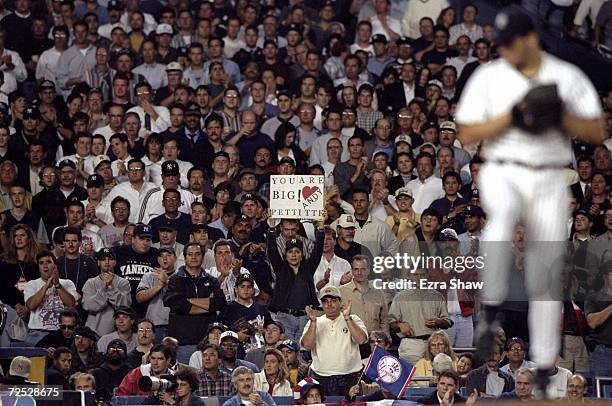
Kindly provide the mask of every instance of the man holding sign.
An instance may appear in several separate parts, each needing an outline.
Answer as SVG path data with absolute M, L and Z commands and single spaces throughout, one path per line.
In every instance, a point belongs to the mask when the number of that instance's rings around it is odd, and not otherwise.
M 358 316 L 351 314 L 351 302 L 343 304 L 340 290 L 334 286 L 326 286 L 320 291 L 321 301 L 323 305 L 324 315 L 318 317 L 311 306 L 306 307 L 306 312 L 309 319 L 301 338 L 300 343 L 306 349 L 312 351 L 311 376 L 321 384 L 325 394 L 342 396 L 346 395 L 351 387 L 359 382 L 362 366 L 359 345 L 368 341 L 367 331 L 364 323 Z

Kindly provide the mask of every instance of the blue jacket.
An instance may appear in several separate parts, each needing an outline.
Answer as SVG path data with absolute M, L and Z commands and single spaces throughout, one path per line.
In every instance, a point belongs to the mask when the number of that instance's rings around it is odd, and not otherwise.
M 276 406 L 276 404 L 274 400 L 270 394 L 266 392 L 261 391 L 257 391 L 266 406 Z M 242 403 L 242 401 L 239 394 L 237 394 L 229 399 L 225 402 L 224 402 L 222 406 L 240 406 Z

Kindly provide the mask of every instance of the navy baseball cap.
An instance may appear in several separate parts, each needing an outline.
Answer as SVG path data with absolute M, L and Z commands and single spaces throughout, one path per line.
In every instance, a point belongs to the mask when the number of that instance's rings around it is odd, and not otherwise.
M 198 105 L 194 103 L 189 103 L 185 109 L 184 114 L 185 116 L 192 115 L 197 116 L 201 116 L 201 114 L 200 109 Z
M 122 10 L 122 7 L 120 1 L 116 0 L 109 0 L 107 4 L 107 8 L 109 11 L 112 10 Z
M 230 160 L 230 157 L 228 153 L 224 151 L 219 151 L 215 153 L 214 156 L 213 160 L 219 157 L 223 157 L 229 160 Z
M 287 348 L 295 352 L 299 352 L 300 348 L 299 344 L 295 341 L 291 339 L 286 339 L 279 343 L 276 348 L 280 350 L 283 348 Z
M 219 322 L 214 322 L 209 324 L 206 331 L 206 335 L 208 335 L 212 330 L 217 329 L 221 331 L 222 333 L 228 330 L 228 327 L 225 325 Z
M 170 247 L 162 247 L 158 249 L 158 257 L 161 256 L 162 253 L 169 253 L 175 255 L 176 255 L 174 248 Z
M 93 174 L 88 177 L 86 185 L 87 188 L 97 187 L 98 188 L 103 187 L 104 183 L 104 182 L 101 176 L 96 174 Z
M 87 338 L 93 341 L 97 341 L 98 339 L 95 332 L 90 328 L 86 326 L 76 326 L 74 333 L 75 336 L 79 336 Z
M 172 160 L 167 160 L 169 161 L 164 161 L 162 164 L 162 176 L 176 176 L 180 175 L 180 171 L 177 162 Z
M 233 223 L 233 226 L 235 226 L 241 222 L 244 222 L 248 224 L 249 225 L 251 225 L 251 220 L 248 216 L 244 215 L 241 215 L 236 217 Z
M 467 198 L 469 199 L 480 198 L 480 194 L 478 189 L 472 189 L 470 193 L 468 194 Z
M 574 219 L 575 218 L 579 215 L 583 215 L 584 216 L 590 221 L 592 221 L 592 217 L 589 211 L 583 208 L 578 208 L 580 209 L 575 210 L 573 214 Z
M 166 223 L 159 226 L 158 230 L 161 231 L 163 231 L 176 232 L 177 230 L 173 225 L 169 224 Z
M 400 36 L 396 41 L 396 45 L 399 47 L 408 45 L 406 46 L 412 47 L 412 40 L 408 37 L 404 36 Z
M 236 281 L 235 286 L 237 286 L 241 283 L 245 281 L 250 282 L 253 287 L 255 285 L 255 281 L 253 277 L 250 273 L 241 273 L 236 277 Z
M 468 205 L 465 209 L 464 213 L 467 215 L 471 215 L 476 216 L 482 218 L 486 218 L 486 214 L 484 212 L 481 207 L 474 205 Z
M 135 227 L 134 234 L 134 236 L 139 237 L 145 237 L 152 238 L 153 233 L 151 227 L 147 225 L 143 224 L 140 224 Z
M 294 23 L 287 25 L 287 32 L 294 31 L 299 33 L 300 35 L 302 32 L 302 27 L 299 25 Z
M 256 204 L 258 201 L 258 199 L 256 195 L 249 193 L 247 193 L 242 196 L 241 201 L 242 205 L 245 201 L 249 200 L 254 201 Z
M 378 42 L 386 44 L 388 43 L 387 37 L 385 35 L 381 34 L 377 34 L 371 37 L 371 44 L 377 43 Z
M 76 165 L 73 161 L 68 159 L 64 159 L 58 163 L 57 168 L 61 170 L 63 168 L 67 166 L 71 167 L 72 169 L 76 169 Z
M 117 259 L 112 249 L 108 248 L 101 248 L 96 255 L 96 260 L 101 260 L 105 258 Z
M 270 325 L 276 325 L 278 328 L 279 326 L 280 331 L 284 333 L 284 326 L 279 322 L 273 319 L 269 319 L 271 320 L 265 321 L 263 327 L 265 328 Z
M 114 339 L 108 343 L 107 347 L 107 351 L 108 353 L 111 348 L 114 349 L 119 349 L 123 350 L 124 353 L 127 353 L 127 347 L 125 343 L 120 339 Z
M 514 41 L 515 39 L 536 31 L 535 25 L 532 19 L 524 9 L 516 5 L 514 5 L 503 9 L 496 15 L 494 23 L 494 35 L 495 43 L 499 45 L 507 45 Z
M 52 81 L 48 80 L 44 80 L 39 86 L 39 90 L 41 91 L 45 89 L 51 89 L 55 91 L 56 89 L 55 85 Z
M 303 245 L 301 241 L 297 239 L 292 239 L 286 242 L 286 252 L 293 248 L 297 248 L 301 251 L 303 252 L 304 250 Z
M 284 89 L 282 89 L 277 92 L 277 98 L 279 98 L 281 96 L 285 96 L 289 98 L 290 99 L 292 99 L 292 94 L 288 91 L 290 90 Z
M 24 110 L 23 115 L 23 119 L 30 119 L 28 118 L 37 119 L 41 119 L 41 115 L 40 110 L 36 107 L 29 107 Z

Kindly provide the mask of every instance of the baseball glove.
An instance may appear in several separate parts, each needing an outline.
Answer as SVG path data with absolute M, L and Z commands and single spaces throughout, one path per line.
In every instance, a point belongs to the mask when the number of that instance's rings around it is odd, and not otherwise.
M 533 134 L 539 134 L 549 129 L 560 125 L 563 103 L 558 94 L 557 84 L 550 84 L 537 86 L 529 90 L 521 102 L 517 103 L 512 110 L 513 125 L 526 131 Z
M 253 335 L 256 331 L 255 327 L 251 324 L 243 317 L 235 321 L 231 327 L 231 330 L 237 332 L 243 332 L 249 336 Z

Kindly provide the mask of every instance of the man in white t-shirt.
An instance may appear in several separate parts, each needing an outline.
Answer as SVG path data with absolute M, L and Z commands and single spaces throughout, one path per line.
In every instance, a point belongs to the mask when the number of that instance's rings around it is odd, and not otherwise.
M 359 345 L 366 343 L 368 339 L 367 331 L 364 323 L 358 316 L 351 314 L 351 303 L 342 304 L 342 296 L 338 288 L 334 286 L 326 286 L 320 291 L 321 301 L 323 305 L 324 315 L 318 317 L 310 305 L 305 308 L 309 320 L 306 325 L 300 340 L 301 346 L 312 352 L 311 376 L 322 384 L 325 395 L 336 396 L 346 395 L 351 387 L 358 383 L 362 366 Z
M 329 285 L 338 287 L 348 283 L 352 280 L 351 267 L 350 263 L 346 260 L 334 254 L 334 250 L 337 238 L 335 230 L 327 225 L 324 230 L 325 233 L 322 257 L 313 278 L 318 291 Z
M 24 298 L 26 305 L 31 311 L 28 325 L 29 331 L 24 343 L 27 346 L 33 346 L 50 332 L 59 329 L 59 316 L 61 311 L 68 307 L 74 307 L 78 298 L 74 283 L 67 279 L 60 279 L 56 259 L 52 252 L 44 251 L 37 255 L 36 260 L 41 277 L 28 282 L 24 286 Z

